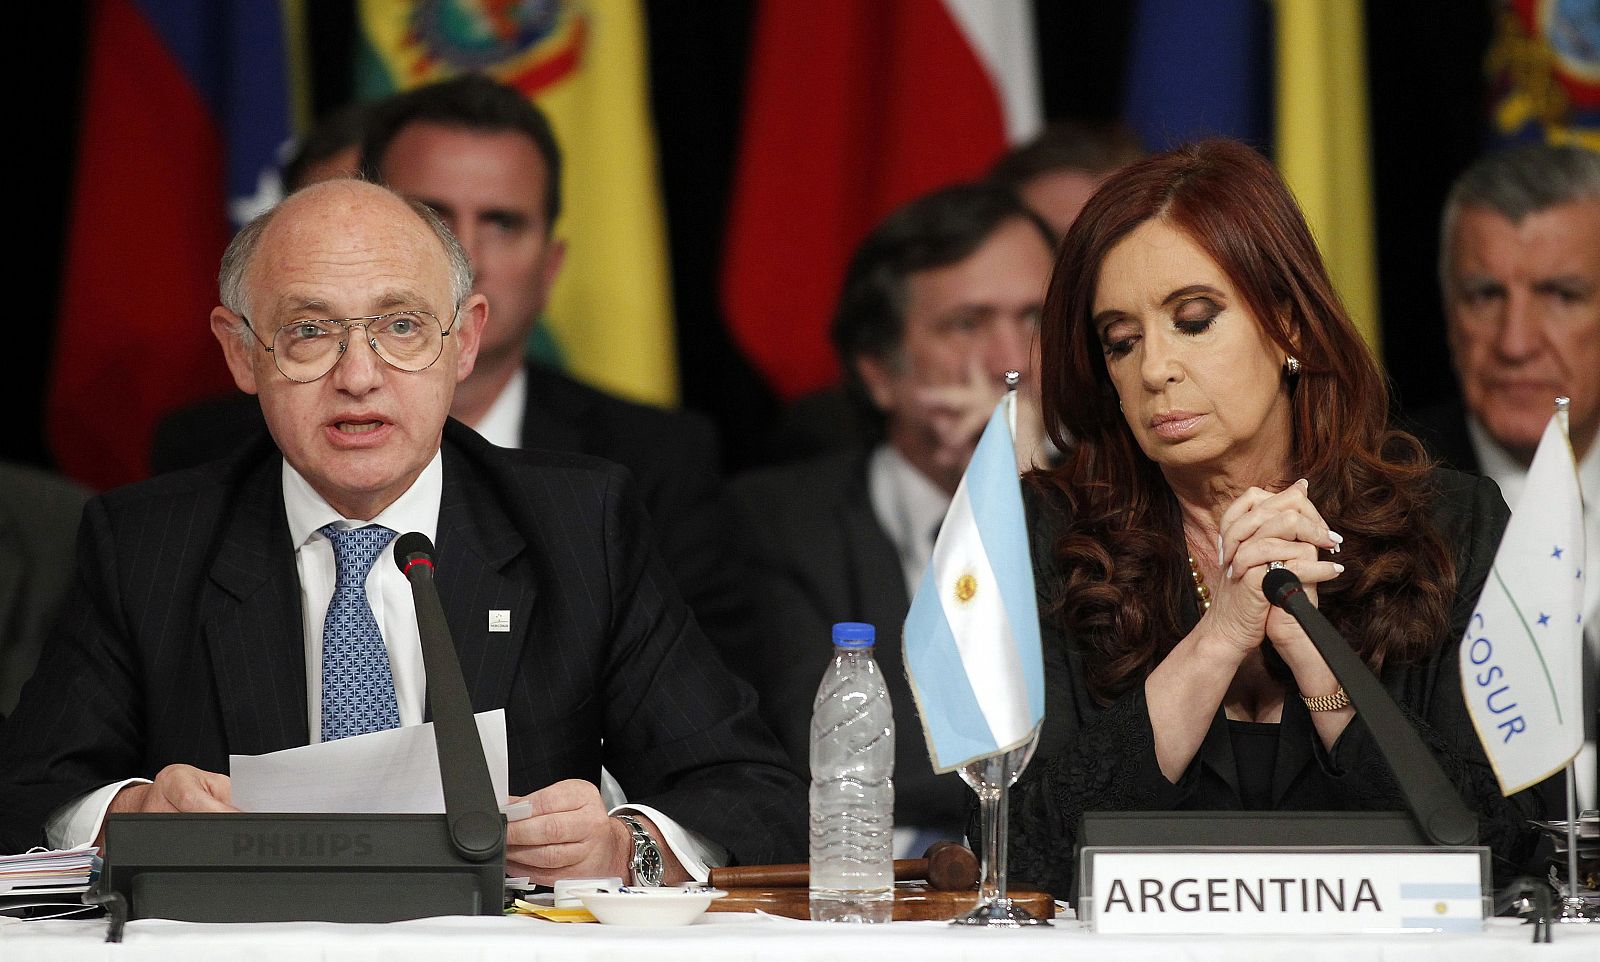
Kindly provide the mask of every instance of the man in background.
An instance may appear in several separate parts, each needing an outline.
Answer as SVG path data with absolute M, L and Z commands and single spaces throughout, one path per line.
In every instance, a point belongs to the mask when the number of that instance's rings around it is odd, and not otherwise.
M 474 373 L 458 389 L 451 414 L 497 445 L 570 451 L 602 457 L 630 468 L 658 533 L 660 548 L 678 585 L 708 633 L 715 638 L 741 609 L 743 595 L 723 552 L 730 531 L 721 503 L 720 454 L 712 425 L 697 414 L 667 411 L 616 398 L 525 358 L 526 346 L 545 308 L 566 252 L 556 227 L 561 213 L 561 151 L 546 116 L 521 93 L 481 75 L 467 75 L 407 91 L 389 100 L 374 118 L 363 146 L 363 169 L 370 178 L 434 209 L 462 242 L 474 270 L 474 290 L 488 297 L 491 313 Z
M 1586 744 L 1578 762 L 1580 807 L 1596 807 L 1595 740 L 1600 688 L 1595 666 L 1600 657 L 1600 406 L 1600 154 L 1580 148 L 1537 144 L 1512 148 L 1484 157 L 1462 174 L 1451 188 L 1442 217 L 1440 277 L 1451 355 L 1463 400 L 1412 412 L 1407 421 L 1435 456 L 1458 468 L 1493 477 L 1514 509 L 1523 493 L 1527 471 L 1559 395 L 1570 397 L 1569 432 L 1584 502 L 1587 551 L 1583 619 L 1585 639 Z
M 833 337 L 854 396 L 877 433 L 874 444 L 744 476 L 729 486 L 753 558 L 751 578 L 759 610 L 726 660 L 758 688 L 761 711 L 798 767 L 807 765 L 812 700 L 831 655 L 830 626 L 839 621 L 866 621 L 878 627 L 877 655 L 895 709 L 896 852 L 920 855 L 931 841 L 964 837 L 967 791 L 955 774 L 934 775 L 904 668 L 898 637 L 916 583 L 931 554 L 934 538 L 984 426 L 1004 391 L 1003 374 L 1013 369 L 1036 381 L 1035 333 L 1052 265 L 1048 228 L 1004 186 L 981 184 L 947 188 L 911 202 L 889 216 L 860 246 L 851 261 L 834 319 Z M 1019 417 L 1019 433 L 1038 438 L 1042 431 L 1036 415 Z

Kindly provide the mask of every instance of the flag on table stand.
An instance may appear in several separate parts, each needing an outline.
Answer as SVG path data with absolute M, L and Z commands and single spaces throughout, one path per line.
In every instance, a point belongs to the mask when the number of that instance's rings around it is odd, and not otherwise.
M 1580 488 L 1562 413 L 1550 419 L 1529 471 L 1525 488 L 1497 550 L 1495 559 L 1460 647 L 1460 674 L 1465 703 L 1505 795 L 1533 785 L 1565 766 L 1580 749 L 1585 729 L 1582 714 L 1581 629 L 1585 547 Z
M 1044 715 L 1042 654 L 1033 573 L 1009 414 L 1015 394 L 1003 398 L 988 423 L 946 515 L 930 561 L 913 599 L 904 628 L 905 661 L 935 770 L 943 773 L 1026 744 L 1036 734 Z

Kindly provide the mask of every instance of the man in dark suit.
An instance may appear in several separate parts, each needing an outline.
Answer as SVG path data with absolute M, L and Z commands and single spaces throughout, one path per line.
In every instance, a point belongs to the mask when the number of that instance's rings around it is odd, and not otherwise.
M 728 660 L 757 686 L 763 713 L 798 766 L 807 763 L 811 703 L 830 656 L 830 624 L 866 620 L 880 632 L 876 655 L 889 687 L 896 722 L 896 850 L 918 854 L 928 841 L 963 836 L 967 792 L 954 774 L 934 775 L 904 669 L 899 635 L 912 590 L 931 554 L 934 538 L 981 431 L 1002 393 L 1004 371 L 1016 369 L 1033 381 L 1035 332 L 1052 264 L 1050 231 L 1007 188 L 975 184 L 938 191 L 895 211 L 863 242 L 850 263 L 832 332 L 853 392 L 883 438 L 870 448 L 840 453 L 741 477 L 730 487 L 741 527 L 750 545 L 759 612 Z M 1019 434 L 1043 435 L 1036 417 L 1020 419 Z
M 1527 472 L 1559 395 L 1570 397 L 1568 429 L 1585 506 L 1588 572 L 1600 571 L 1600 292 L 1600 153 L 1582 148 L 1529 144 L 1486 155 L 1464 172 L 1453 185 L 1442 217 L 1440 276 L 1451 354 L 1462 398 L 1405 413 L 1401 425 L 1415 432 L 1434 456 L 1459 469 L 1478 472 L 1493 478 L 1514 510 L 1523 494 Z M 1587 578 L 1584 603 L 1586 692 L 1600 691 L 1600 578 Z M 1596 729 L 1600 706 L 1592 696 L 1586 710 L 1586 744 L 1577 761 L 1579 800 L 1584 808 L 1596 805 Z M 1562 810 L 1565 803 L 1558 797 L 1551 809 Z
M 362 152 L 366 176 L 434 209 L 464 245 L 474 272 L 474 291 L 486 295 L 492 310 L 474 371 L 458 388 L 451 414 L 499 446 L 579 452 L 615 461 L 632 470 L 674 578 L 707 631 L 715 636 L 739 610 L 743 596 L 720 547 L 728 542 L 727 518 L 720 506 L 720 455 L 713 427 L 701 416 L 623 401 L 524 357 L 564 258 L 564 244 L 554 228 L 561 209 L 561 152 L 547 119 L 523 94 L 476 74 L 417 88 L 388 100 L 368 114 Z M 158 425 L 151 463 L 156 472 L 197 464 L 231 451 L 259 420 L 256 406 L 246 399 L 232 398 L 191 408 Z
M 226 253 L 212 326 L 240 389 L 259 396 L 270 435 L 227 460 L 113 491 L 86 508 L 75 603 L 16 712 L 0 730 L 0 850 L 92 840 L 105 811 L 230 811 L 227 754 L 265 752 L 423 720 L 425 687 L 411 595 L 392 558 L 395 531 L 420 530 L 437 541 L 439 586 L 475 711 L 506 709 L 511 791 L 528 799 L 534 815 L 508 827 L 508 867 L 538 879 L 616 874 L 641 879 L 638 845 L 660 852 L 667 882 L 701 876 L 721 858 L 761 861 L 796 857 L 803 847 L 803 796 L 746 689 L 722 668 L 672 587 L 621 468 L 577 455 L 504 452 L 446 418 L 456 385 L 471 372 L 489 310 L 485 296 L 471 293 L 465 253 L 432 212 L 371 184 L 341 179 L 304 190 L 242 231 Z M 634 800 L 617 818 L 604 807 L 596 782 L 605 763 Z

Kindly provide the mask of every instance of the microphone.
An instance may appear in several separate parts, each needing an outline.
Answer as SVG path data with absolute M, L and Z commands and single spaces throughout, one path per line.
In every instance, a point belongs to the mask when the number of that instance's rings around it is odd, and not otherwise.
M 1262 589 L 1267 601 L 1291 614 L 1306 632 L 1369 729 L 1380 752 L 1385 759 L 1418 826 L 1434 844 L 1449 846 L 1474 845 L 1477 840 L 1477 816 L 1462 803 L 1458 792 L 1388 692 L 1345 639 L 1308 598 L 1299 579 L 1286 568 L 1274 568 L 1264 576 Z
M 505 822 L 496 799 L 452 638 L 434 582 L 434 548 L 430 540 L 419 532 L 401 534 L 394 543 L 394 560 L 411 585 L 426 676 L 426 698 L 432 717 L 448 828 L 452 845 L 463 858 L 480 863 L 504 856 Z

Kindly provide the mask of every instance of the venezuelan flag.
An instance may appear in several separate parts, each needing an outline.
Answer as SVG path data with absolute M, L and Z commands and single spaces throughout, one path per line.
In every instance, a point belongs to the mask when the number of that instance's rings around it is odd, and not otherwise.
M 100 0 L 91 13 L 87 78 L 71 211 L 63 297 L 47 409 L 47 435 L 60 469 L 95 488 L 116 486 L 145 476 L 153 426 L 162 415 L 191 401 L 233 390 L 233 383 L 206 321 L 216 301 L 216 274 L 221 254 L 235 227 L 279 198 L 278 153 L 290 139 L 297 114 L 290 26 L 302 13 L 298 0 Z

